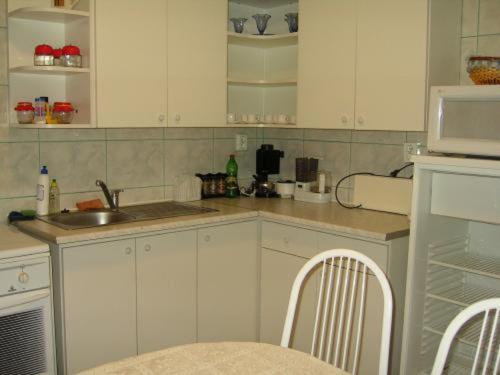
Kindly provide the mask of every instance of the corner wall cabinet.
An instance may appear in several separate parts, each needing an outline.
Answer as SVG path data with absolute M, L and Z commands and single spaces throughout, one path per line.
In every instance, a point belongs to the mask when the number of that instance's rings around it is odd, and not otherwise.
M 297 97 L 297 53 L 298 33 L 290 33 L 284 18 L 285 14 L 291 12 L 297 12 L 297 1 L 274 1 L 271 5 L 265 2 L 245 1 L 231 1 L 229 3 L 229 19 L 243 17 L 248 19 L 242 34 L 234 32 L 233 24 L 228 19 L 228 41 L 227 50 L 228 55 L 227 84 L 228 96 L 227 107 L 229 113 L 241 114 L 255 114 L 261 116 L 270 115 L 276 118 L 280 113 L 291 117 L 296 115 Z M 271 15 L 265 35 L 259 35 L 252 14 L 265 13 Z M 261 118 L 262 124 L 247 124 L 241 120 L 237 126 L 255 125 L 275 126 L 275 120 L 263 122 Z M 296 126 L 287 122 L 283 126 Z
M 96 127 L 94 97 L 95 88 L 94 57 L 94 12 L 93 1 L 81 1 L 72 9 L 50 7 L 51 1 L 28 1 L 8 0 L 9 66 L 9 119 L 11 126 L 25 128 L 89 128 Z M 67 125 L 23 124 L 18 124 L 15 108 L 17 103 L 23 101 L 34 102 L 36 97 L 47 96 L 50 102 L 71 102 L 76 111 L 72 123 Z M 41 44 L 48 44 L 56 48 L 60 48 L 68 44 L 73 44 L 80 48 L 82 56 L 82 68 L 72 68 L 57 66 L 34 66 L 33 58 L 35 47 Z

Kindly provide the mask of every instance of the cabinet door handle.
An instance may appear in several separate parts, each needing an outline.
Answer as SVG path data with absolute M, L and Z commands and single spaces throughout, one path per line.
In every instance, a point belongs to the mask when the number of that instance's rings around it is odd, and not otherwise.
M 341 116 L 341 123 L 343 124 L 347 124 L 349 120 L 349 117 L 345 115 Z
M 160 114 L 158 117 L 159 122 L 163 122 L 165 120 L 165 116 L 164 114 Z
M 289 238 L 286 237 L 285 236 L 283 240 L 286 245 L 288 245 L 290 241 Z
M 150 244 L 146 244 L 144 248 L 145 251 L 148 252 L 151 250 L 151 246 Z
M 211 240 L 211 236 L 209 235 L 205 235 L 204 238 L 205 242 L 210 242 Z
M 360 125 L 364 125 L 365 123 L 365 118 L 363 116 L 359 116 L 357 119 L 357 123 Z
M 175 121 L 178 122 L 181 120 L 181 115 L 180 114 L 176 114 L 175 117 Z
M 132 253 L 132 248 L 130 247 L 126 247 L 125 252 L 128 256 L 129 255 Z

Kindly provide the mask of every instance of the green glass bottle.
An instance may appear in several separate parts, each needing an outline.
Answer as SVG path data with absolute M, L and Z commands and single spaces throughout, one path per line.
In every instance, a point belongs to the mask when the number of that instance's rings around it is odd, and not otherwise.
M 239 196 L 239 189 L 237 177 L 238 171 L 238 166 L 235 159 L 235 155 L 231 154 L 228 162 L 226 166 L 226 171 L 227 175 L 226 182 L 226 197 L 233 198 Z

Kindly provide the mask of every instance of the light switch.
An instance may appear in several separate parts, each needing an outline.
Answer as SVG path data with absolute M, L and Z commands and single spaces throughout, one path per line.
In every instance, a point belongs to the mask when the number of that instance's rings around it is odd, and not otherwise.
M 248 148 L 248 139 L 247 135 L 245 135 L 237 134 L 235 138 L 236 144 L 236 151 L 246 151 Z

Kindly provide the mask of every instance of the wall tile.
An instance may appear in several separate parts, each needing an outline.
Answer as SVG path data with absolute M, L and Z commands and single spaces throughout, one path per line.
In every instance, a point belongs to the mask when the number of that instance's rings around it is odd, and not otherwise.
M 184 174 L 193 175 L 196 173 L 208 173 L 213 171 L 213 161 L 214 157 L 213 150 L 213 142 L 211 138 L 210 140 L 189 140 L 165 141 L 165 185 L 173 185 L 176 176 Z
M 8 46 L 7 33 L 7 29 L 0 28 L 0 84 L 8 84 L 8 63 L 7 56 Z
M 208 139 L 213 137 L 213 128 L 165 128 L 165 139 L 169 140 L 176 139 Z
M 304 141 L 304 155 L 320 158 L 319 163 L 319 169 L 329 171 L 332 175 L 332 184 L 336 184 L 338 180 L 349 173 L 349 169 L 350 151 L 351 145 L 346 143 L 325 142 L 311 141 Z
M 123 129 L 106 129 L 106 139 L 111 140 L 133 140 L 148 139 L 159 140 L 163 139 L 163 135 L 164 131 L 162 128 L 151 128 Z
M 492 34 L 500 34 L 500 0 L 480 0 L 479 13 L 479 35 Z
M 264 134 L 263 136 L 265 140 L 268 139 L 303 139 L 304 131 L 304 129 L 295 129 L 273 128 L 264 128 Z
M 40 141 L 78 141 L 101 140 L 105 140 L 105 129 L 40 129 L 39 134 Z
M 0 124 L 0 142 L 24 142 L 31 141 L 38 142 L 38 129 L 27 129 L 15 128 L 11 127 L 7 124 Z
M 19 211 L 27 209 L 32 209 L 32 210 L 36 209 L 36 200 L 35 196 L 32 197 L 24 198 L 0 199 L 0 224 L 6 223 L 8 215 L 11 211 Z
M 16 197 L 31 196 L 35 196 L 37 180 L 39 171 L 39 147 L 37 143 L 0 143 L 0 198 Z
M 411 143 L 420 143 L 424 145 L 428 144 L 427 143 L 427 132 L 407 132 L 406 135 L 406 142 Z
M 477 54 L 477 45 L 478 41 L 477 37 L 469 37 L 465 38 L 462 38 L 461 43 L 461 58 L 460 81 L 460 85 L 474 85 L 473 81 L 469 77 L 467 70 L 468 60 L 471 55 Z
M 216 139 L 214 142 L 214 165 L 213 172 L 225 172 L 230 153 L 234 153 L 238 166 L 238 178 L 251 178 L 254 173 L 255 175 L 256 163 L 256 150 L 257 144 L 255 139 L 248 139 L 248 149 L 245 151 L 235 151 L 235 144 L 233 140 L 222 140 Z
M 351 153 L 351 166 L 350 171 L 351 173 L 362 172 L 368 172 L 385 175 L 389 174 L 393 170 L 402 166 L 403 164 L 403 146 L 391 145 L 367 144 L 352 144 Z
M 159 186 L 163 185 L 163 141 L 147 140 L 139 141 L 110 141 L 107 145 L 107 170 L 108 186 L 111 188 L 121 188 L 144 187 Z
M 129 189 L 125 189 L 125 191 L 120 194 L 120 204 L 123 205 L 135 204 L 140 202 L 145 203 L 163 201 L 165 197 L 164 190 L 164 186 L 154 186 L 156 187 L 135 188 Z
M 253 139 L 257 138 L 257 129 L 255 128 L 247 128 L 242 127 L 238 128 L 214 128 L 214 138 L 217 139 L 232 139 L 234 140 L 236 135 L 240 134 L 243 135 L 247 135 L 248 139 Z
M 477 35 L 478 29 L 478 20 L 479 4 L 479 0 L 463 0 L 462 13 L 462 37 Z
M 352 143 L 366 143 L 389 144 L 402 144 L 405 142 L 406 136 L 405 132 L 387 131 L 352 131 Z
M 6 86 L 0 85 L 0 124 L 8 124 L 8 87 Z
M 340 130 L 318 129 L 304 129 L 304 140 L 312 140 L 327 141 L 350 142 L 352 137 L 351 130 Z
M 69 193 L 95 191 L 100 190 L 95 184 L 96 179 L 106 180 L 106 155 L 105 144 L 102 140 L 92 142 L 44 142 L 40 143 L 40 165 L 47 165 L 50 178 L 57 179 L 61 193 Z
M 275 149 L 284 151 L 284 157 L 280 161 L 280 172 L 279 176 L 284 179 L 288 179 L 295 180 L 295 159 L 304 156 L 303 144 L 303 140 L 281 140 L 273 139 L 272 143 Z
M 495 56 L 500 56 L 500 34 L 497 35 L 483 36 L 478 36 L 478 54 L 482 55 Z

